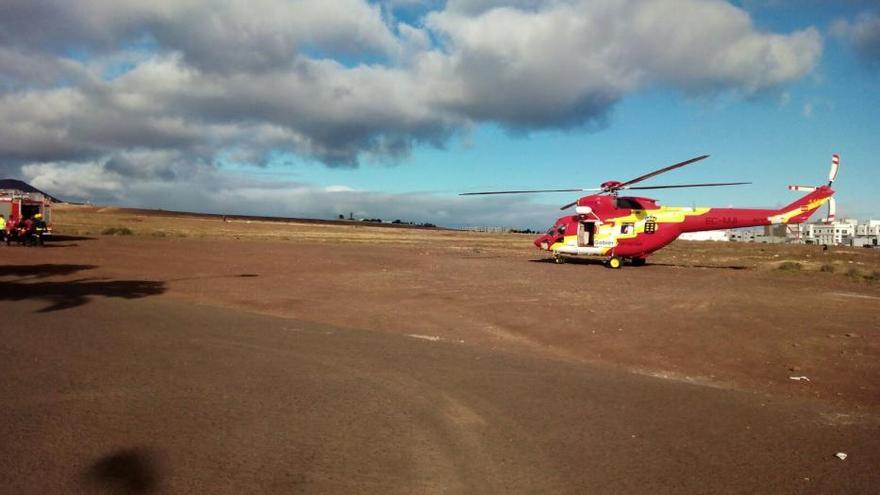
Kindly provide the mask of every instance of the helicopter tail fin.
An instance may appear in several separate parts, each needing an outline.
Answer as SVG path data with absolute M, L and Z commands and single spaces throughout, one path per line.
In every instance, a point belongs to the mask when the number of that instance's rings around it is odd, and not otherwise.
M 822 221 L 828 223 L 835 221 L 836 204 L 833 197 L 834 191 L 830 188 L 837 176 L 840 164 L 840 158 L 838 154 L 833 154 L 832 156 L 827 185 L 817 187 L 793 185 L 788 186 L 789 190 L 810 193 L 778 211 L 778 215 L 771 217 L 771 221 L 781 218 L 781 221 L 773 223 L 801 223 L 805 221 L 823 204 L 828 203 L 828 214 Z
M 815 188 L 803 188 L 793 189 L 791 190 L 809 191 L 807 194 L 788 205 L 778 210 L 776 215 L 770 217 L 771 223 L 802 223 L 809 219 L 821 206 L 829 202 L 833 202 L 833 195 L 835 191 L 828 186 L 823 185 Z M 833 213 L 829 213 L 829 217 L 824 221 L 833 221 Z

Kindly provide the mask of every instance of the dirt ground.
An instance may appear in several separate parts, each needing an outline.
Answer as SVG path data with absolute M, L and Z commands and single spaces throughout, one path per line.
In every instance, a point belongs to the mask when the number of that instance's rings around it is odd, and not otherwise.
M 80 262 L 96 266 L 79 276 L 162 281 L 166 295 L 349 328 L 424 335 L 604 363 L 654 375 L 733 388 L 820 397 L 859 406 L 880 406 L 880 250 L 811 246 L 691 242 L 679 241 L 650 258 L 650 266 L 612 271 L 591 260 L 574 260 L 558 267 L 530 244 L 533 236 L 370 227 L 235 221 L 199 217 L 169 218 L 109 209 L 70 207 L 55 212 L 60 232 L 88 236 L 112 226 L 128 226 L 136 235 L 74 241 L 77 249 L 57 249 L 41 259 L 57 263 Z M 807 376 L 811 381 L 795 382 L 789 376 Z
M 698 493 L 869 493 L 876 485 L 880 446 L 880 250 L 679 241 L 650 259 L 647 266 L 611 270 L 588 260 L 556 265 L 531 246 L 531 236 L 345 225 L 323 225 L 163 215 L 108 208 L 56 207 L 54 222 L 60 239 L 43 248 L 0 247 L 0 309 L 19 325 L 4 326 L 0 372 L 17 376 L 0 390 L 6 442 L 0 478 L 17 493 L 56 491 L 109 447 L 123 449 L 107 462 L 172 464 L 174 473 L 143 489 L 182 493 L 213 485 L 212 493 L 271 492 L 283 485 L 292 492 L 453 493 L 493 492 Z M 192 445 L 193 434 L 221 424 L 236 441 L 212 436 L 208 446 L 239 451 L 234 456 L 214 459 Z M 275 421 L 290 421 L 302 449 L 294 451 L 272 439 Z M 164 440 L 157 454 L 124 446 L 143 444 L 144 430 Z M 266 456 L 298 463 L 294 472 L 275 464 L 258 467 Z M 68 407 L 79 424 L 97 423 L 71 431 L 61 418 Z M 96 424 L 106 421 L 112 443 L 96 442 Z M 194 416 L 182 416 L 168 404 L 184 397 Z M 215 411 L 231 395 L 239 398 L 228 415 Z M 308 399 L 309 409 L 295 404 L 285 387 Z M 50 465 L 51 476 L 35 478 L 34 465 Z M 162 386 L 182 373 L 190 387 Z M 345 465 L 331 462 L 333 453 L 349 451 Z M 30 337 L 19 331 L 29 321 L 40 322 Z M 193 448 L 202 453 L 188 464 L 180 460 Z M 226 482 L 208 482 L 207 473 L 222 473 Z M 251 384 L 247 369 L 269 381 Z M 101 235 L 125 227 L 132 235 Z M 845 462 L 833 457 L 839 450 L 851 454 Z M 299 411 L 296 421 L 286 416 L 289 407 Z M 57 463 L 77 453 L 68 466 Z

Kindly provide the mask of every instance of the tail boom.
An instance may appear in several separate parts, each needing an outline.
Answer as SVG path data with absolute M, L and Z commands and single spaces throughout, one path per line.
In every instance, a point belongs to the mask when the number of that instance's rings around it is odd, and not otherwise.
M 780 209 L 717 208 L 711 208 L 703 214 L 688 217 L 681 225 L 681 232 L 692 232 L 714 230 L 730 229 L 778 224 L 795 224 L 802 223 L 809 219 L 812 214 L 832 198 L 834 192 L 829 186 L 819 186 L 796 201 Z

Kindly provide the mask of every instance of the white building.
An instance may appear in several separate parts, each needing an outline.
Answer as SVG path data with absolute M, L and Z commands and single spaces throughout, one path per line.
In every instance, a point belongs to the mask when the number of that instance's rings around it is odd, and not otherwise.
M 737 229 L 728 231 L 729 233 L 729 240 L 735 242 L 755 242 L 757 237 L 758 237 L 759 233 L 753 230 Z
M 880 220 L 869 220 L 866 222 L 856 226 L 855 236 L 852 240 L 852 245 L 856 247 L 880 247 Z
M 786 234 L 786 242 L 793 243 L 807 243 L 811 244 L 815 243 L 815 233 L 814 231 L 816 224 L 810 224 L 805 223 L 801 224 L 788 224 Z
M 683 233 L 679 237 L 679 239 L 693 241 L 729 241 L 730 239 L 729 231 L 719 230 L 715 230 L 711 231 L 707 231 Z
M 856 231 L 855 235 L 859 237 L 864 236 L 880 236 L 880 220 L 869 220 L 865 223 L 861 223 L 856 226 Z
M 804 224 L 800 226 L 800 236 L 801 242 L 828 245 L 851 245 L 856 235 L 857 228 L 859 225 L 857 220 L 853 219 L 842 219 L 842 220 L 830 223 L 824 223 Z M 797 234 L 790 235 L 796 237 Z
M 795 242 L 813 244 L 863 246 L 880 246 L 880 220 L 870 220 L 860 223 L 855 219 L 843 219 L 837 222 L 829 223 L 808 223 L 790 226 L 787 236 L 788 242 Z

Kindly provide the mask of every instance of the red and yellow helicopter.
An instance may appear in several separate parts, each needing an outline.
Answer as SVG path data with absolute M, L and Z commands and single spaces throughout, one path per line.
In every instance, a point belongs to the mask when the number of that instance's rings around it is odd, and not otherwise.
M 567 256 L 596 256 L 605 258 L 607 267 L 618 269 L 625 259 L 635 266 L 645 265 L 647 256 L 676 240 L 682 233 L 781 224 L 798 224 L 805 221 L 824 204 L 829 203 L 829 214 L 826 221 L 833 221 L 834 205 L 832 185 L 839 168 L 839 156 L 834 153 L 827 184 L 815 187 L 801 186 L 789 186 L 790 190 L 808 192 L 805 196 L 780 209 L 685 207 L 667 207 L 658 205 L 656 199 L 634 196 L 620 196 L 620 191 L 743 185 L 750 182 L 707 183 L 652 186 L 634 186 L 645 180 L 704 159 L 710 155 L 699 156 L 655 171 L 625 182 L 609 181 L 594 189 L 557 189 L 471 192 L 460 195 L 515 194 L 598 191 L 563 206 L 562 211 L 575 205 L 575 214 L 560 217 L 548 231 L 534 241 L 535 247 L 552 253 L 557 263 L 562 263 Z

